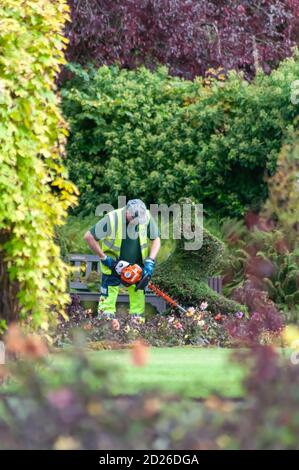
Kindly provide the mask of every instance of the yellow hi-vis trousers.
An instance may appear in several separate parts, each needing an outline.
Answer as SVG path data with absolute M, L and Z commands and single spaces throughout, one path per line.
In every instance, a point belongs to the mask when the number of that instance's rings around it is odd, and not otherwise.
M 119 286 L 108 286 L 107 296 L 101 295 L 99 302 L 98 309 L 99 314 L 103 313 L 112 315 L 116 313 L 116 303 L 119 291 Z M 135 286 L 131 286 L 126 289 L 128 290 L 130 307 L 129 313 L 135 315 L 143 315 L 145 310 L 145 295 L 143 290 L 135 290 Z

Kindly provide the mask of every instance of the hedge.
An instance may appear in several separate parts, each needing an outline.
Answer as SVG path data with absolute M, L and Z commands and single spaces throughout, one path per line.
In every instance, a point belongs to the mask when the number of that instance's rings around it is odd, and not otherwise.
M 153 281 L 162 289 L 179 301 L 182 305 L 192 307 L 198 308 L 202 302 L 208 302 L 209 310 L 213 313 L 233 314 L 241 310 L 246 311 L 245 307 L 217 293 L 210 288 L 207 283 L 208 276 L 218 274 L 221 265 L 224 252 L 224 245 L 220 239 L 210 233 L 208 230 L 204 229 L 202 247 L 198 250 L 185 250 L 185 244 L 186 240 L 183 233 L 181 239 L 176 241 L 176 246 L 169 258 L 159 265 L 154 274 Z
M 297 52 L 294 57 L 281 63 L 280 67 L 269 76 L 260 73 L 250 85 L 241 76 L 232 71 L 226 79 L 219 73 L 209 80 L 198 78 L 194 82 L 169 76 L 165 67 L 154 73 L 144 68 L 133 71 L 121 70 L 116 66 L 84 69 L 80 65 L 69 64 L 72 79 L 67 82 L 62 90 L 63 110 L 70 124 L 71 132 L 67 150 L 67 162 L 72 180 L 79 186 L 81 193 L 79 212 L 85 214 L 93 213 L 98 203 L 103 202 L 115 203 L 119 195 L 142 198 L 147 202 L 176 202 L 180 197 L 191 196 L 205 205 L 207 212 L 216 212 L 221 215 L 240 216 L 249 208 L 258 208 L 267 195 L 267 185 L 264 179 L 266 173 L 273 173 L 286 129 L 293 126 L 298 112 L 290 99 L 292 82 L 299 76 L 299 62 Z

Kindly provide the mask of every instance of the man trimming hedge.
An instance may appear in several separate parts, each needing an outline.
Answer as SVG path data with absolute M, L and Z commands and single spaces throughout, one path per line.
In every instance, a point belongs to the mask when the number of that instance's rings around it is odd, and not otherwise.
M 110 212 L 105 216 L 84 235 L 84 238 L 94 253 L 98 255 L 101 261 L 102 280 L 101 289 L 101 294 L 98 309 L 99 316 L 103 316 L 109 319 L 114 318 L 116 311 L 116 304 L 120 283 L 119 277 L 113 271 L 113 265 L 116 259 L 124 260 L 132 264 L 139 264 L 143 269 L 143 275 L 147 274 L 151 277 L 155 267 L 155 260 L 160 248 L 161 243 L 159 230 L 155 221 L 151 216 L 144 203 L 138 199 L 133 199 L 128 202 L 125 208 L 114 210 Z M 144 321 L 145 299 L 143 290 L 135 290 L 135 286 L 130 286 L 128 290 L 130 302 L 130 314 L 137 316 L 140 320 Z

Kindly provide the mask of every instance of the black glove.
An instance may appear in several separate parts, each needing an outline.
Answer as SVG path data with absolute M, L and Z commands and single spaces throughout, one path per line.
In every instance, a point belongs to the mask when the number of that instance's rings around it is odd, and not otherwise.
M 147 286 L 150 281 L 151 277 L 149 274 L 145 274 L 142 278 L 136 285 L 136 286 L 135 290 L 144 290 Z

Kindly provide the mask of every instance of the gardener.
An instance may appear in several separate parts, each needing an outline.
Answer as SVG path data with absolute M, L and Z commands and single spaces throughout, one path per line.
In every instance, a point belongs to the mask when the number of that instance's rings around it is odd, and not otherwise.
M 112 270 L 116 259 L 124 260 L 132 264 L 137 264 L 143 267 L 143 275 L 147 274 L 151 277 L 155 267 L 155 260 L 160 248 L 160 235 L 157 225 L 142 201 L 138 199 L 129 200 L 125 208 L 114 210 L 110 212 L 105 216 L 85 234 L 84 238 L 90 247 L 100 258 L 102 275 L 101 293 L 98 310 L 99 316 L 109 319 L 113 318 L 116 312 L 116 303 L 119 290 L 120 282 L 119 276 Z M 128 289 L 130 304 L 130 313 L 135 316 L 141 321 L 144 321 L 145 297 L 143 290 L 135 290 L 135 286 L 130 286 Z M 150 248 L 148 240 L 152 240 Z

